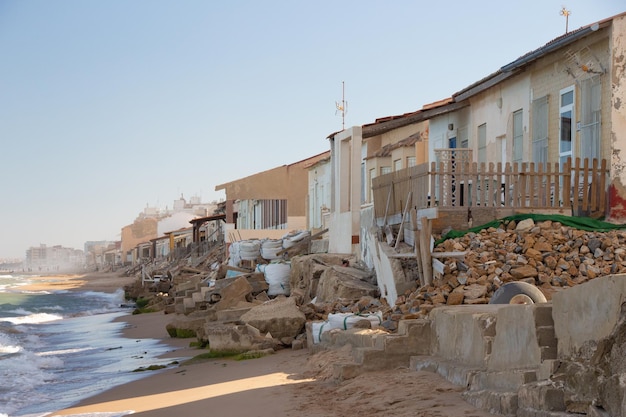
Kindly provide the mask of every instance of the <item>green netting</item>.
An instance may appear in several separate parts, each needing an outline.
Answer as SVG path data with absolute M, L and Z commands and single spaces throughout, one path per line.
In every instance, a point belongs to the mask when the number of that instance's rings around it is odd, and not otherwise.
M 477 233 L 484 229 L 492 227 L 497 228 L 503 223 L 511 221 L 519 221 L 531 218 L 536 222 L 549 221 L 559 222 L 570 227 L 582 230 L 591 231 L 606 232 L 612 230 L 626 229 L 626 224 L 615 224 L 586 217 L 573 217 L 562 215 L 532 214 L 517 214 L 515 215 L 506 217 L 478 226 L 462 231 L 452 230 L 441 237 L 434 243 L 437 245 L 448 239 L 452 239 L 463 236 L 468 233 L 472 232 Z

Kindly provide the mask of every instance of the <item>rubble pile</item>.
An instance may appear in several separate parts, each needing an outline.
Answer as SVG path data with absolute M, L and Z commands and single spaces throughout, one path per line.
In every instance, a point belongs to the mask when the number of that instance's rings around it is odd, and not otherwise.
M 532 219 L 513 221 L 442 242 L 433 250 L 449 257 L 438 257 L 444 266 L 443 273 L 433 276 L 432 285 L 419 287 L 417 259 L 411 257 L 393 260 L 401 263 L 404 274 L 416 283 L 414 287 L 399 295 L 394 306 L 390 306 L 379 294 L 375 274 L 355 261 L 336 254 L 301 254 L 268 260 L 256 255 L 252 258 L 246 254 L 234 266 L 224 246 L 190 267 L 188 261 L 170 267 L 163 273 L 171 279 L 145 287 L 136 286 L 127 290 L 132 296 L 150 297 L 149 308 L 177 314 L 177 318 L 169 327 L 170 334 L 193 334 L 200 341 L 215 348 L 232 349 L 238 345 L 246 350 L 304 346 L 304 326 L 307 321 L 324 321 L 334 314 L 351 314 L 358 316 L 381 313 L 382 319 L 379 328 L 391 332 L 397 331 L 399 320 L 425 317 L 437 305 L 486 304 L 501 285 L 513 281 L 522 281 L 538 286 L 549 301 L 555 291 L 574 286 L 597 277 L 626 271 L 626 231 L 599 232 L 581 231 L 549 220 L 535 224 Z M 284 266 L 288 269 L 289 282 L 281 282 L 278 288 L 266 274 L 275 265 L 281 265 L 281 276 L 285 275 Z M 271 252 L 274 258 L 279 251 L 274 242 L 268 246 L 243 243 L 245 250 Z M 366 320 L 358 326 L 371 325 Z
M 595 232 L 579 230 L 565 226 L 558 222 L 546 221 L 535 223 L 531 218 L 519 222 L 511 221 L 498 228 L 487 228 L 478 233 L 470 233 L 458 238 L 446 240 L 435 248 L 434 252 L 465 253 L 463 260 L 452 257 L 442 259 L 444 266 L 444 275 L 433 278 L 433 284 L 405 294 L 398 299 L 396 313 L 405 315 L 426 314 L 436 305 L 477 304 L 488 303 L 496 290 L 505 282 L 522 281 L 536 285 L 550 301 L 553 292 L 577 285 L 597 277 L 626 272 L 626 231 Z

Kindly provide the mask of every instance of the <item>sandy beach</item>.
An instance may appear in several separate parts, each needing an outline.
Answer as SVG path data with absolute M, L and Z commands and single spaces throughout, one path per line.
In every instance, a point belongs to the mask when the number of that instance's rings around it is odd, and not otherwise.
M 183 361 L 133 382 L 116 387 L 81 402 L 73 407 L 55 412 L 51 415 L 72 415 L 103 412 L 125 412 L 147 417 L 195 416 L 199 415 L 260 417 L 295 416 L 332 417 L 337 416 L 442 416 L 486 417 L 491 415 L 470 405 L 461 398 L 462 388 L 449 383 L 434 373 L 412 371 L 405 368 L 373 372 L 339 383 L 331 379 L 332 363 L 349 353 L 346 349 L 312 354 L 307 350 L 286 349 L 261 358 L 238 361 L 227 359 L 214 359 L 188 364 Z M 160 339 L 172 348 L 164 357 L 178 358 L 191 358 L 203 351 L 189 347 L 190 339 L 171 339 L 164 327 L 174 316 L 161 313 L 140 314 L 120 317 L 125 323 L 124 336 L 133 339 L 153 338 Z M 75 289 L 113 292 L 134 279 L 113 274 L 94 273 L 82 276 L 58 277 L 54 280 L 41 279 L 36 285 L 40 289 Z

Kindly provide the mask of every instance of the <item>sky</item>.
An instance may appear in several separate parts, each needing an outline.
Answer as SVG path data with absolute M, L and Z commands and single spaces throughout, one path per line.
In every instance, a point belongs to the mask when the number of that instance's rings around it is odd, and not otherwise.
M 424 105 L 448 97 L 564 33 L 567 19 L 559 13 L 565 6 L 570 12 L 567 25 L 572 30 L 626 11 L 624 0 L 433 1 L 377 0 L 256 1 L 178 0 L 0 0 L 0 258 L 24 258 L 27 248 L 43 244 L 82 249 L 86 241 L 120 240 L 121 228 L 132 223 L 145 207 L 171 208 L 175 199 L 197 196 L 205 203 L 226 198 L 215 186 L 310 157 L 329 150 L 328 135 L 342 129 L 342 119 L 335 102 L 347 101 L 346 127 L 373 123 L 377 118 L 417 111 Z

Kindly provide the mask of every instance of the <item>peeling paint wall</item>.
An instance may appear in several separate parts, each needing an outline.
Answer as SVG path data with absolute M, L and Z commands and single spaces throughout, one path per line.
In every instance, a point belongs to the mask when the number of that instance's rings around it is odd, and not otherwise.
M 611 182 L 609 190 L 609 220 L 618 223 L 626 223 L 626 17 L 622 16 L 613 19 L 612 34 L 610 39 L 611 61 L 609 72 L 611 80 L 611 92 L 610 133 L 612 144 L 611 167 Z

